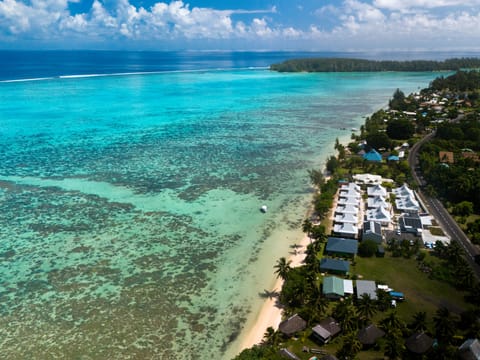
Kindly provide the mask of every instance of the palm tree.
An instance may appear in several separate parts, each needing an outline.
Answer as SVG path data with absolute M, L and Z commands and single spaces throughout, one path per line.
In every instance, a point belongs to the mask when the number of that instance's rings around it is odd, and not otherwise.
M 436 312 L 436 314 L 433 319 L 434 323 L 435 330 L 435 334 L 439 341 L 443 345 L 451 343 L 452 338 L 455 333 L 456 329 L 456 323 L 449 311 L 446 307 L 440 307 Z
M 292 261 L 287 261 L 285 257 L 281 257 L 277 262 L 277 264 L 273 267 L 276 269 L 275 272 L 277 274 L 277 278 L 279 277 L 283 279 L 284 281 L 287 277 L 288 272 L 289 273 L 291 269 L 290 265 Z
M 277 344 L 278 338 L 278 332 L 277 332 L 272 328 L 274 327 L 268 327 L 265 332 L 263 337 L 262 344 L 267 345 L 273 346 Z
M 409 324 L 409 328 L 415 332 L 423 332 L 427 330 L 427 315 L 425 311 L 420 311 L 415 313 L 413 317 L 413 321 Z
M 387 358 L 391 360 L 395 360 L 401 358 L 401 356 L 404 350 L 404 347 L 403 340 L 400 333 L 398 332 L 399 331 L 391 333 L 388 337 L 387 335 L 386 340 L 384 348 L 385 349 L 384 354 Z
M 404 325 L 402 322 L 398 317 L 398 315 L 396 311 L 391 311 L 389 315 L 387 317 L 380 321 L 380 325 L 383 330 L 388 334 L 391 334 L 400 331 L 400 332 L 404 329 Z
M 355 357 L 362 348 L 362 345 L 358 339 L 355 333 L 351 333 L 344 337 L 342 347 L 337 351 L 336 356 L 340 359 L 354 359 Z
M 305 219 L 302 225 L 302 230 L 305 234 L 306 233 L 310 240 L 311 242 L 311 233 L 313 228 L 313 224 L 309 218 Z
M 375 304 L 373 300 L 371 298 L 369 294 L 362 294 L 362 295 L 358 302 L 357 307 L 358 312 L 362 319 L 366 322 L 371 319 L 376 312 Z

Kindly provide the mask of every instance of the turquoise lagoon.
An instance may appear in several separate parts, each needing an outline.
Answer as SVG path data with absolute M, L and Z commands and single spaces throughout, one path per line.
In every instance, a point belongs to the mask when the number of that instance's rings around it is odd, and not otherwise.
M 259 294 L 273 286 L 273 266 L 279 257 L 288 255 L 289 246 L 302 238 L 300 227 L 312 198 L 306 170 L 322 167 L 326 157 L 333 153 L 335 138 L 349 139 L 351 127 L 360 127 L 364 116 L 385 105 L 397 87 L 408 93 L 426 85 L 435 77 L 435 73 L 285 74 L 253 70 L 198 71 L 135 75 L 79 77 L 0 83 L 0 349 L 4 358 L 157 359 L 229 359 L 239 351 L 240 340 L 259 312 L 262 300 Z M 258 211 L 263 203 L 270 209 L 265 215 Z

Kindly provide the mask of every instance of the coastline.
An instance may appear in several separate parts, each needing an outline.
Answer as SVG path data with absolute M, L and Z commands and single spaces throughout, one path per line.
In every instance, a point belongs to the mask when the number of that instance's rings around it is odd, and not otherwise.
M 252 328 L 248 330 L 247 334 L 241 343 L 239 350 L 239 354 L 242 351 L 255 345 L 261 343 L 267 328 L 270 327 L 277 329 L 282 319 L 282 314 L 283 310 L 278 301 L 278 295 L 269 298 L 265 301 L 258 313 L 256 322 Z M 296 249 L 296 253 L 292 254 L 287 258 L 291 262 L 290 267 L 296 267 L 302 265 L 305 257 L 305 251 L 310 241 L 308 236 L 304 235 Z M 281 278 L 277 278 L 271 291 L 280 291 L 283 285 L 283 281 Z

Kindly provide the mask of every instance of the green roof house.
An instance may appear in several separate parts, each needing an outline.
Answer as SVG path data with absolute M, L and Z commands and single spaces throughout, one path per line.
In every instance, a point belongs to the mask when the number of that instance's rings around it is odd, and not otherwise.
M 324 278 L 323 283 L 323 287 L 322 291 L 325 296 L 330 299 L 338 299 L 344 296 L 344 280 L 340 278 L 333 276 L 329 276 Z

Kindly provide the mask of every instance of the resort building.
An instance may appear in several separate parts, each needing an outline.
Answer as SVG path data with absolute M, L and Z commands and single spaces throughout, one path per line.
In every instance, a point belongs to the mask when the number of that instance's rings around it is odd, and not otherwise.
M 387 190 L 382 185 L 378 184 L 374 186 L 372 186 L 367 188 L 367 193 L 369 197 L 379 196 L 386 197 L 387 195 Z
M 357 280 L 356 282 L 357 294 L 357 299 L 359 299 L 365 294 L 369 295 L 371 300 L 377 300 L 376 285 L 374 281 L 366 280 Z
M 315 339 L 319 341 L 322 344 L 326 344 L 337 335 L 342 331 L 339 324 L 333 317 L 328 317 L 322 321 L 312 329 L 312 333 Z
M 371 240 L 377 243 L 377 244 L 381 244 L 383 240 L 381 225 L 379 222 L 373 221 L 366 221 L 363 226 L 362 235 L 362 241 Z
M 337 206 L 335 210 L 335 214 L 351 214 L 358 215 L 359 211 L 359 207 L 356 205 L 349 204 L 347 205 Z
M 371 149 L 371 150 L 363 155 L 363 159 L 367 161 L 377 162 L 381 162 L 382 160 L 382 155 L 375 150 L 376 149 Z
M 389 208 L 390 210 L 390 205 L 383 196 L 379 195 L 378 196 L 370 197 L 367 200 L 367 208 L 370 209 L 376 209 L 380 207 L 382 207 L 388 210 Z
M 326 258 L 324 258 L 320 260 L 320 271 L 324 272 L 340 274 L 344 275 L 348 274 L 350 265 L 348 261 Z
M 279 324 L 279 331 L 288 337 L 293 336 L 294 334 L 304 330 L 307 326 L 307 322 L 297 314 L 296 314 L 283 321 Z
M 350 238 L 357 238 L 359 231 L 358 227 L 354 224 L 350 223 L 342 223 L 340 224 L 335 224 L 333 229 L 333 233 L 338 236 Z
M 354 258 L 358 251 L 358 240 L 347 239 L 334 237 L 329 237 L 325 249 L 325 253 L 332 256 L 346 257 L 350 258 Z
M 367 348 L 371 346 L 376 345 L 375 344 L 377 340 L 385 335 L 385 332 L 373 324 L 370 324 L 366 326 L 359 330 L 357 337 L 360 342 L 363 346 Z
M 336 224 L 337 223 L 348 223 L 357 224 L 358 222 L 358 218 L 355 214 L 349 213 L 345 213 L 347 214 L 342 214 L 336 215 L 334 220 Z
M 480 343 L 478 339 L 468 339 L 459 347 L 458 352 L 459 358 L 462 360 L 476 360 L 480 359 Z
M 339 299 L 343 297 L 344 295 L 344 286 L 343 279 L 333 276 L 328 276 L 323 279 L 323 284 L 322 291 L 323 295 L 329 299 Z
M 368 221 L 372 221 L 380 223 L 383 226 L 387 226 L 390 224 L 391 220 L 391 213 L 382 207 L 379 207 L 379 208 L 366 211 L 366 220 Z
M 418 355 L 424 354 L 426 352 L 433 346 L 434 340 L 423 332 L 419 333 L 415 333 L 408 338 L 405 343 L 406 348 L 411 352 Z
M 412 233 L 416 235 L 421 236 L 423 231 L 423 227 L 421 219 L 418 213 L 405 213 L 400 216 L 398 220 L 399 222 L 399 226 L 401 231 L 407 233 Z

